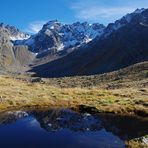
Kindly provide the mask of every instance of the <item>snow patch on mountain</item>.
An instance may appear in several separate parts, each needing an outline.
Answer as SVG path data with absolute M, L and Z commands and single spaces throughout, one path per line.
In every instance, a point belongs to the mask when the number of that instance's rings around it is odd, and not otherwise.
M 10 36 L 10 39 L 13 41 L 20 40 L 24 40 L 29 38 L 31 36 L 21 33 L 15 36 L 15 35 Z
M 58 46 L 57 51 L 60 51 L 64 49 L 64 44 L 62 43 Z

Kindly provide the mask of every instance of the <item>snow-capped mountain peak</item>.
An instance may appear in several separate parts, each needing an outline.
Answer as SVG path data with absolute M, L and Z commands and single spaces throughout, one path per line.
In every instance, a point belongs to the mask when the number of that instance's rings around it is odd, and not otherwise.
M 30 36 L 29 35 L 25 33 L 20 31 L 20 30 L 13 26 L 7 25 L 3 24 L 5 23 L 0 23 L 0 28 L 7 30 L 8 36 L 11 38 L 9 39 L 14 41 L 17 40 L 21 40 L 28 39 Z
M 47 29 L 52 30 L 56 29 L 62 25 L 58 20 L 52 20 L 43 25 L 42 31 L 44 28 L 44 30 Z
M 63 24 L 61 23 L 57 20 L 52 20 L 43 25 L 43 27 L 38 33 L 27 40 L 26 39 L 24 43 L 31 47 L 34 52 L 37 53 L 44 52 L 48 50 L 54 50 L 54 52 L 57 52 L 66 49 L 75 47 L 80 46 L 85 43 L 85 44 L 89 42 L 98 36 L 100 36 L 102 35 L 105 28 L 106 27 L 101 24 L 97 23 L 93 24 L 88 24 L 90 23 L 84 22 L 85 23 L 78 22 L 71 24 Z

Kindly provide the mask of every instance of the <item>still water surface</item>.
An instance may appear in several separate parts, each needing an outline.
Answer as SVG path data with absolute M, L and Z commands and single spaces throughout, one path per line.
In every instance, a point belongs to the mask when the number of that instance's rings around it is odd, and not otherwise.
M 100 114 L 93 114 L 76 112 L 68 109 L 55 109 L 57 110 L 23 111 L 10 111 L 6 113 L 0 115 L 0 147 L 3 148 L 125 148 L 125 141 L 131 139 L 143 136 L 148 134 L 148 120 L 142 118 L 125 116 L 120 116 Z

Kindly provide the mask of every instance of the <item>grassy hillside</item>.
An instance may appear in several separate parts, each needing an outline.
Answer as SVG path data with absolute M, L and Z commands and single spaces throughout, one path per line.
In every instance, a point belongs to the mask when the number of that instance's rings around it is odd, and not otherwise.
M 142 63 L 117 72 L 102 75 L 86 77 L 78 77 L 55 79 L 44 79 L 39 82 L 34 83 L 29 80 L 30 78 L 23 76 L 11 77 L 13 76 L 0 76 L 0 109 L 1 111 L 6 109 L 20 107 L 54 107 L 52 106 L 59 107 L 79 107 L 80 105 L 84 105 L 96 108 L 101 112 L 108 112 L 115 113 L 130 114 L 147 115 L 148 113 L 147 106 L 148 108 L 148 88 L 147 69 L 146 71 L 147 65 L 147 61 L 146 63 Z M 36 77 L 32 79 L 37 79 Z

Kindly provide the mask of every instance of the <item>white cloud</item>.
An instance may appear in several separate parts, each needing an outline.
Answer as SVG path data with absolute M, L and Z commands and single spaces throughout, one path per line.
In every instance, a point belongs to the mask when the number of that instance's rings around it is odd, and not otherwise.
M 126 3 L 120 0 L 112 0 L 112 4 L 111 2 L 106 2 L 109 0 L 101 0 L 103 1 L 95 0 L 80 0 L 82 1 L 72 3 L 71 8 L 75 12 L 75 16 L 77 19 L 89 21 L 97 21 L 101 23 L 106 23 L 113 22 L 118 19 L 127 14 L 133 12 L 136 8 L 140 7 L 141 9 L 143 5 L 138 5 L 140 4 L 136 1 L 138 3 L 134 4 L 133 0 L 129 2 L 129 0 L 125 0 Z M 144 1 L 146 0 L 142 0 Z
M 48 21 L 35 21 L 33 22 L 32 22 L 28 25 L 27 29 L 23 30 L 26 32 L 33 34 L 37 33 L 38 31 L 42 29 L 43 25 Z
M 126 14 L 127 12 L 131 12 L 135 10 L 131 8 L 122 7 L 120 8 L 113 7 L 107 8 L 95 7 L 91 7 L 87 9 L 81 9 L 77 15 L 77 19 L 78 18 L 86 20 L 96 20 L 104 18 L 104 19 L 113 17 L 117 16 L 121 16 Z

